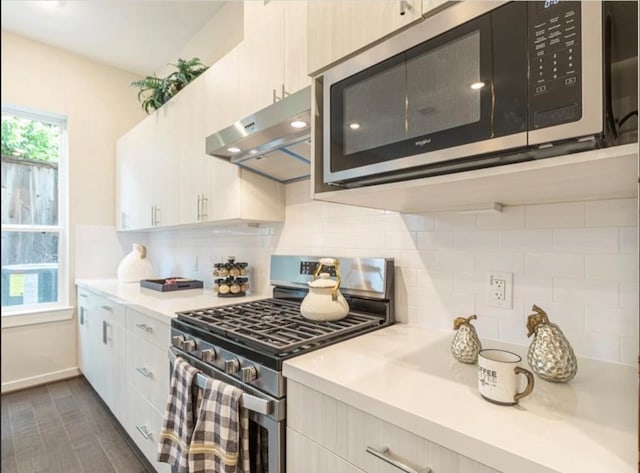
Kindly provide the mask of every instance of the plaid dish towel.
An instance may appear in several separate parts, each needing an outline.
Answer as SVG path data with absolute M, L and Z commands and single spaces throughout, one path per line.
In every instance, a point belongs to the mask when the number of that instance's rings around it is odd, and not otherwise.
M 182 359 L 177 357 L 174 363 L 168 400 L 158 447 L 157 461 L 171 464 L 173 473 L 188 473 L 188 456 L 189 444 L 194 428 L 194 414 L 192 394 L 193 382 L 198 370 Z
M 201 404 L 189 451 L 189 473 L 250 473 L 249 454 L 249 423 L 247 410 L 241 407 L 242 390 L 214 379 L 209 379 L 203 391 Z

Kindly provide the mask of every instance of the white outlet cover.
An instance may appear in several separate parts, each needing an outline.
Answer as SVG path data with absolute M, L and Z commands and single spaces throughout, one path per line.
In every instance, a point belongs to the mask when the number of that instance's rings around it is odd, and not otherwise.
M 513 273 L 509 272 L 495 272 L 493 271 L 488 273 L 487 280 L 487 305 L 490 307 L 494 307 L 511 309 L 513 306 Z

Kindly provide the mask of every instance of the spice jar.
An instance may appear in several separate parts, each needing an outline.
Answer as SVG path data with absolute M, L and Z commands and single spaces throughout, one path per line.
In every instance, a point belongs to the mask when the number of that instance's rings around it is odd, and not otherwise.
M 230 284 L 229 289 L 230 287 L 230 292 L 233 294 L 237 294 L 241 291 L 241 287 L 238 281 L 237 280 L 233 280 Z

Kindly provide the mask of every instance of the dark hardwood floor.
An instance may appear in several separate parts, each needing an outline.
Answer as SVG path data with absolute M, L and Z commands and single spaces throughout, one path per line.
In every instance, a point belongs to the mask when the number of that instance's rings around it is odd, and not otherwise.
M 1 395 L 1 473 L 145 473 L 154 471 L 135 449 L 127 436 L 84 377 L 79 377 L 8 394 Z

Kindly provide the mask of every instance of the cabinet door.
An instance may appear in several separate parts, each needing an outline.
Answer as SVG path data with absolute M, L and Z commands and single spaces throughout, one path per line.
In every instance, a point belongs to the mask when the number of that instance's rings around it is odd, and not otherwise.
M 93 316 L 91 306 L 91 293 L 83 289 L 78 289 L 77 314 L 78 319 L 77 323 L 78 331 L 78 362 L 80 370 L 87 380 L 94 386 L 96 378 L 96 354 L 94 349 L 95 345 L 90 327 L 92 323 L 98 325 L 97 319 Z
M 311 80 L 307 73 L 307 2 L 298 0 L 294 1 L 282 1 L 284 13 L 284 80 L 285 90 L 287 94 L 292 94 L 311 84 Z
M 145 179 L 144 171 L 150 154 L 148 147 L 148 139 L 153 123 L 147 118 L 133 128 L 117 141 L 117 203 L 116 228 L 120 230 L 134 230 L 150 227 L 151 196 L 149 188 L 150 184 L 149 179 Z
M 239 83 L 238 109 L 243 117 L 262 109 L 274 102 L 274 94 L 281 99 L 284 82 L 284 18 L 282 2 L 273 1 L 266 4 L 262 2 L 250 1 L 244 3 L 244 39 L 238 47 Z
M 317 0 L 308 3 L 308 73 L 312 74 L 403 27 L 422 19 L 422 0 L 395 1 L 383 0 L 373 0 L 365 2 L 349 0 L 345 1 Z
M 107 298 L 95 295 L 94 299 L 95 323 L 91 327 L 96 358 L 96 380 L 94 387 L 98 393 L 116 417 L 123 423 L 126 412 L 125 399 L 126 401 L 125 354 L 126 347 L 124 326 L 125 318 L 125 307 Z

